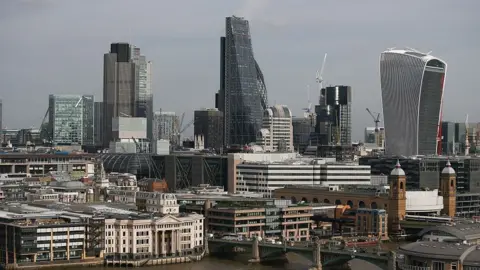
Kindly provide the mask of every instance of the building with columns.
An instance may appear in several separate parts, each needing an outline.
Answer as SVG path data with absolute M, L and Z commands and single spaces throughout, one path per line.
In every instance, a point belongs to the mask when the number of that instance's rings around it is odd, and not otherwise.
M 192 254 L 203 249 L 204 243 L 204 216 L 200 214 L 179 214 L 179 207 L 175 194 L 162 193 L 156 192 L 136 192 L 135 197 L 137 208 L 140 212 L 129 212 L 127 216 L 113 215 L 109 218 L 105 218 L 105 254 L 120 254 L 121 257 L 136 259 L 154 256 L 154 257 L 177 256 L 188 254 Z
M 175 256 L 191 254 L 202 249 L 204 244 L 204 229 L 203 225 L 204 219 L 203 215 L 195 214 L 189 214 L 191 215 L 179 216 L 166 215 L 162 217 L 142 218 L 135 219 L 123 218 L 113 218 L 105 219 L 105 254 L 119 254 L 123 257 L 136 259 L 153 256 L 158 257 Z

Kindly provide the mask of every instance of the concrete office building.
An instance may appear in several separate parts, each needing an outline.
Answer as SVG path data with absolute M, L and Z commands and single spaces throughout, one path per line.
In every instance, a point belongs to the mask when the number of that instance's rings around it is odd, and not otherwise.
M 327 186 L 350 185 L 370 185 L 370 166 L 350 164 L 335 163 L 334 160 L 320 159 L 288 159 L 288 160 L 273 162 L 252 162 L 244 161 L 243 163 L 236 165 L 236 183 L 234 183 L 236 193 L 241 192 L 254 192 L 263 194 L 266 197 L 271 197 L 275 190 L 290 185 L 311 185 L 329 187 Z
M 103 100 L 104 104 L 103 123 L 103 146 L 107 148 L 112 140 L 112 119 L 123 116 L 135 116 L 136 79 L 136 64 L 131 61 L 131 49 L 129 43 L 115 43 L 111 45 L 110 52 L 104 55 L 104 77 Z
M 49 123 L 48 132 L 53 143 L 58 144 L 68 144 L 93 145 L 94 137 L 94 99 L 93 95 L 49 95 Z
M 308 145 L 310 144 L 310 138 L 311 134 L 315 131 L 315 126 L 316 122 L 315 118 L 295 117 L 292 119 L 293 137 L 293 145 L 295 149 L 298 153 L 303 153 Z
M 268 107 L 267 92 L 263 75 L 253 53 L 249 22 L 243 18 L 234 16 L 226 18 L 226 36 L 221 38 L 221 48 L 220 75 L 221 79 L 219 92 L 216 95 L 216 104 L 218 109 L 224 113 L 224 133 L 226 146 L 235 145 L 244 145 L 256 141 L 256 135 L 262 124 L 262 117 L 264 110 Z
M 214 149 L 219 152 L 223 147 L 223 143 L 224 121 L 223 112 L 219 111 L 219 110 L 215 108 L 213 109 L 208 109 L 196 110 L 194 113 L 194 137 L 203 136 L 204 148 L 210 149 Z
M 427 53 L 422 53 L 412 49 L 399 50 L 395 49 L 389 49 L 381 54 L 380 59 L 381 86 L 386 142 L 386 154 L 407 156 L 420 155 L 437 155 L 440 142 L 440 136 L 441 111 L 443 99 L 444 84 L 447 67 L 445 62 Z
M 265 110 L 263 117 L 262 127 L 257 134 L 257 145 L 263 147 L 264 151 L 274 152 L 278 151 L 283 152 L 293 152 L 293 136 L 292 115 L 290 109 L 284 105 L 275 105 Z
M 178 119 L 175 112 L 157 111 L 154 115 L 153 131 L 154 137 L 153 135 L 154 140 L 167 140 L 171 141 L 176 133 L 177 129 L 177 125 Z

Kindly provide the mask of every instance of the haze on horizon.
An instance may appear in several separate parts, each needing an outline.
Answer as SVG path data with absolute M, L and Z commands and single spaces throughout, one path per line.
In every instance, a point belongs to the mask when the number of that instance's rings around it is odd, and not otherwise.
M 186 120 L 191 119 L 195 109 L 214 106 L 214 95 L 219 87 L 219 37 L 224 34 L 225 16 L 243 16 L 250 20 L 254 54 L 265 76 L 270 104 L 285 104 L 298 116 L 302 115 L 301 109 L 307 105 L 307 84 L 311 89 L 311 102 L 316 105 L 318 98 L 318 89 L 315 83 L 315 71 L 320 68 L 324 53 L 328 53 L 324 78 L 327 84 L 351 85 L 353 89 L 353 140 L 363 139 L 363 128 L 374 125 L 365 108 L 381 113 L 379 66 L 380 53 L 390 47 L 412 47 L 418 50 L 428 52 L 446 61 L 448 65 L 445 88 L 443 119 L 462 122 L 468 112 L 471 122 L 480 120 L 479 93 L 476 77 L 480 60 L 480 19 L 477 15 L 480 8 L 480 1 L 468 0 L 454 2 L 448 0 L 402 1 L 395 4 L 378 0 L 359 1 L 267 0 L 210 1 L 180 0 L 176 1 L 154 0 L 127 1 L 123 0 L 1 0 L 0 8 L 0 96 L 3 100 L 3 123 L 9 128 L 39 127 L 47 108 L 49 94 L 94 94 L 98 102 L 102 99 L 103 79 L 103 54 L 108 52 L 110 43 L 119 41 L 131 43 L 141 48 L 142 52 L 153 64 L 154 108 L 167 111 L 186 112 Z

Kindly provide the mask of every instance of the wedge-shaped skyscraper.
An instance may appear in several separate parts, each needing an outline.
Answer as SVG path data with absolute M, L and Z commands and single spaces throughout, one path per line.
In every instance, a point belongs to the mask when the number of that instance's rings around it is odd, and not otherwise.
M 267 97 L 267 91 L 265 85 L 264 78 L 259 66 L 254 57 L 249 26 L 249 22 L 242 18 L 233 16 L 226 18 L 226 36 L 221 38 L 221 69 L 220 73 L 221 79 L 220 86 L 220 90 L 216 98 L 217 108 L 224 113 L 225 145 L 243 145 L 256 141 L 256 135 L 262 124 L 263 113 L 268 106 Z
M 381 87 L 384 119 L 386 152 L 389 155 L 401 155 L 405 156 L 420 155 L 432 155 L 437 154 L 437 145 L 440 134 L 440 128 L 444 84 L 447 66 L 445 62 L 427 53 L 422 53 L 412 49 L 401 50 L 397 49 L 391 49 L 382 53 L 380 59 Z

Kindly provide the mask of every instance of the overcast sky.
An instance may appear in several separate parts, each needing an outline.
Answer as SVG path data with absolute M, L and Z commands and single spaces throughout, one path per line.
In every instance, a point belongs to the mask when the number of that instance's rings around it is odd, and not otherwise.
M 48 94 L 93 94 L 101 101 L 103 84 L 103 54 L 108 52 L 110 42 L 129 42 L 141 48 L 142 53 L 153 62 L 153 84 L 155 109 L 162 109 L 167 111 L 186 112 L 186 120 L 191 119 L 195 108 L 214 107 L 214 94 L 219 87 L 219 38 L 225 31 L 225 16 L 243 16 L 250 20 L 253 45 L 255 56 L 265 76 L 270 103 L 287 104 L 297 116 L 302 114 L 301 108 L 308 104 L 307 85 L 311 85 L 312 103 L 318 99 L 318 91 L 315 82 L 315 71 L 320 68 L 324 53 L 329 53 L 323 78 L 330 84 L 343 84 L 353 86 L 353 139 L 362 139 L 364 127 L 374 125 L 365 108 L 381 112 L 379 69 L 379 54 L 389 47 L 412 47 L 435 55 L 448 63 L 444 108 L 444 120 L 464 121 L 465 114 L 470 113 L 470 120 L 480 121 L 480 89 L 477 79 L 480 73 L 480 0 L 421 0 L 388 1 L 378 0 L 322 1 L 316 0 L 122 0 L 0 0 L 0 96 L 3 100 L 3 124 L 9 128 L 39 127 L 48 105 Z

